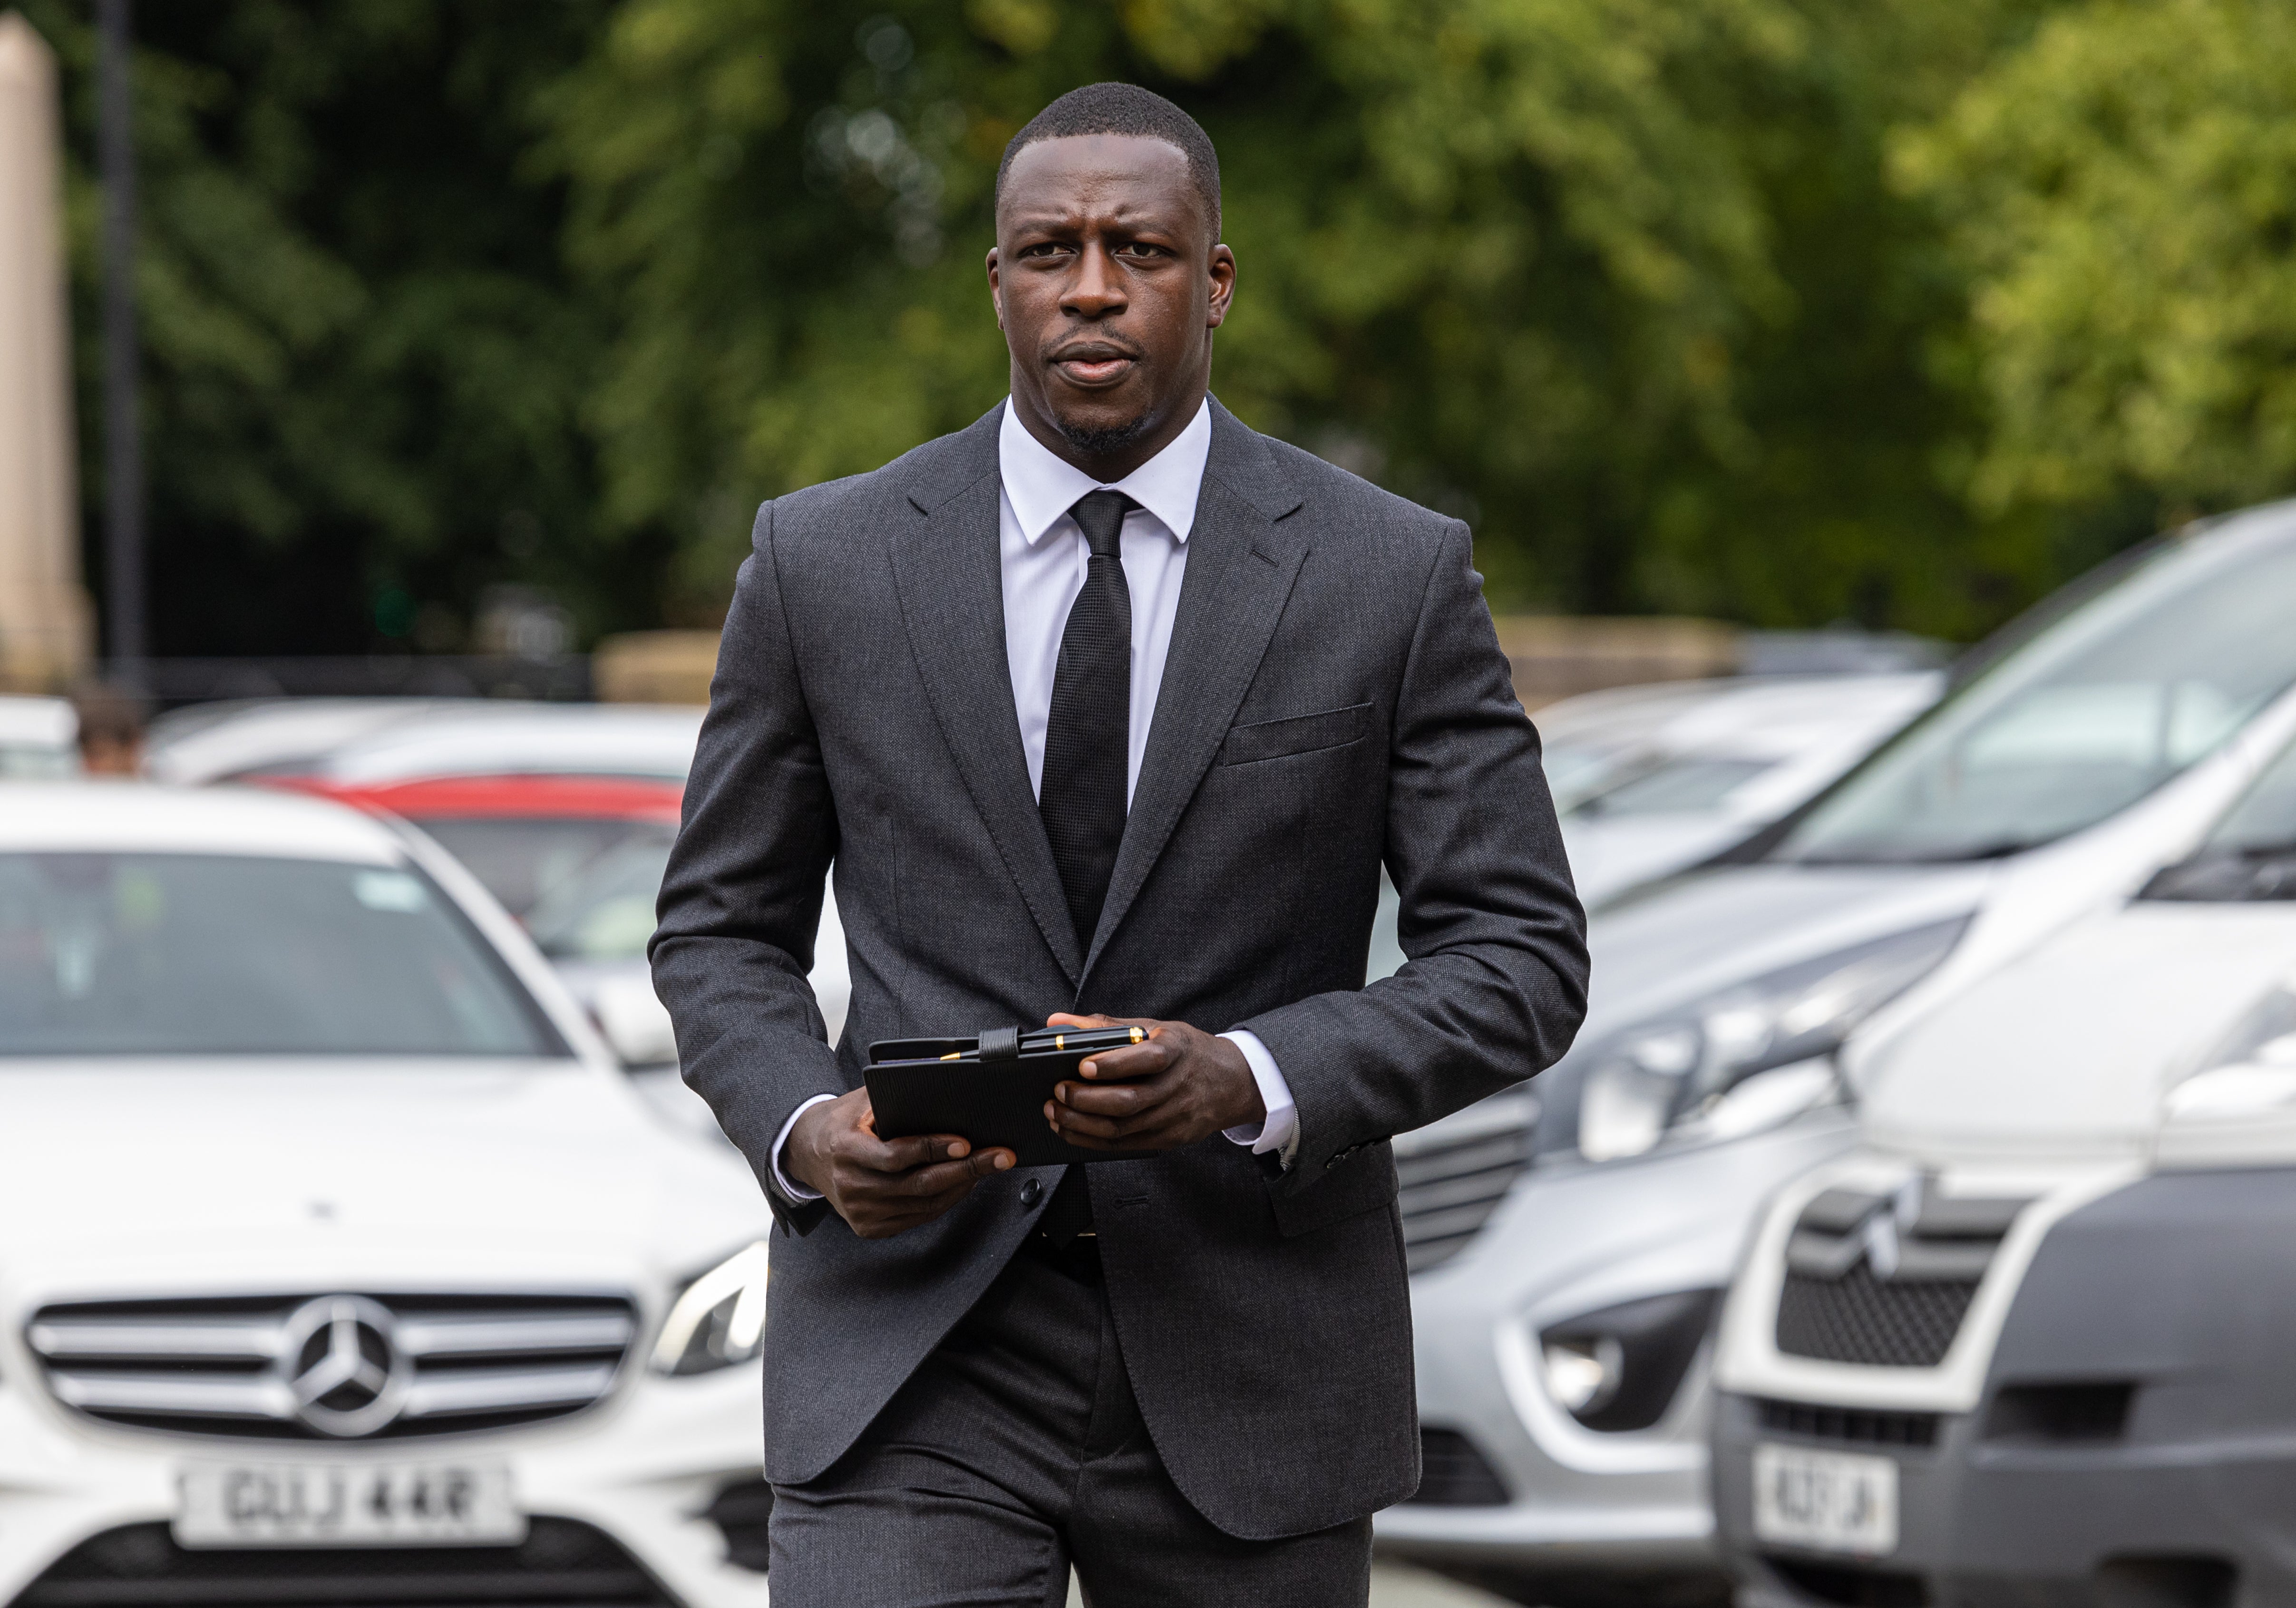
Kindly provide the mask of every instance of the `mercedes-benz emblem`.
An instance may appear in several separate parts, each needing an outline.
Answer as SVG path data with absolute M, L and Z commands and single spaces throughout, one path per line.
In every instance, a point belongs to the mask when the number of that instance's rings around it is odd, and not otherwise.
M 315 1298 L 289 1316 L 273 1370 L 289 1390 L 297 1418 L 312 1429 L 330 1436 L 350 1438 L 373 1434 L 396 1419 L 404 1404 L 411 1381 L 412 1365 L 394 1342 L 394 1317 L 380 1303 L 361 1296 L 339 1294 Z

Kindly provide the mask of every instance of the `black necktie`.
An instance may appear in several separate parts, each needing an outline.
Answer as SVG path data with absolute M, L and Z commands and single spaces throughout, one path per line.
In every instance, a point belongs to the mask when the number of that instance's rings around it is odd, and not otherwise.
M 1119 551 L 1124 513 L 1138 505 L 1122 493 L 1102 488 L 1084 496 L 1070 511 L 1091 548 L 1085 579 L 1065 623 L 1049 710 L 1038 796 L 1040 812 L 1081 951 L 1090 951 L 1126 823 L 1132 631 L 1129 594 Z
M 1082 496 L 1070 511 L 1090 546 L 1086 578 L 1064 626 L 1050 707 L 1038 796 L 1040 812 L 1082 953 L 1091 948 L 1125 826 L 1129 736 L 1131 612 L 1128 588 L 1119 554 L 1123 516 L 1137 504 L 1122 493 L 1101 488 Z M 1093 1214 L 1083 1167 L 1070 1164 L 1038 1220 L 1038 1230 L 1062 1247 L 1092 1228 Z

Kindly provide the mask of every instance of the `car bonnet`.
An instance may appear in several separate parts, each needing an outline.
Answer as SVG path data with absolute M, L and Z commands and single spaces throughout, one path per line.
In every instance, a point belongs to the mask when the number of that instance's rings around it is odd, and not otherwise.
M 670 1132 L 614 1074 L 574 1062 L 276 1058 L 0 1062 L 0 1095 L 11 1115 L 0 1134 L 0 1272 L 13 1292 L 94 1299 L 104 1293 L 333 1285 L 384 1288 L 643 1283 L 654 1274 L 685 1272 L 763 1229 L 768 1218 L 755 1183 L 732 1152 Z
M 1864 1068 L 1862 1135 L 1874 1147 L 1939 1160 L 2028 1157 L 2037 1160 L 2141 1154 L 2156 1129 L 2166 1088 L 2193 1070 L 2267 989 L 2296 970 L 2296 908 L 2282 906 L 2200 906 L 2138 902 L 2068 931 L 1978 982 L 1907 1027 Z

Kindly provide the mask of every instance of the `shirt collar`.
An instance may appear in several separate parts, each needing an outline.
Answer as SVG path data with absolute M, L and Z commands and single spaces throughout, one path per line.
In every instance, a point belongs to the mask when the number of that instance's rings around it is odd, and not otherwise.
M 999 464 L 1004 489 L 1025 539 L 1032 547 L 1084 496 L 1102 485 L 1044 447 L 1018 420 L 1008 398 L 999 432 Z M 1127 494 L 1168 529 L 1183 545 L 1192 531 L 1211 439 L 1209 398 L 1178 436 L 1157 455 L 1111 488 Z

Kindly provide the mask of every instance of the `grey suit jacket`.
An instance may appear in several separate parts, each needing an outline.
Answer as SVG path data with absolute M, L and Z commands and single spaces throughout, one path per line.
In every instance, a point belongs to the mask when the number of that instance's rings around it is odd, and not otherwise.
M 729 616 L 652 950 L 656 985 L 675 1019 L 684 1070 L 763 1181 L 787 1235 L 774 1244 L 766 1356 L 766 1470 L 777 1483 L 803 1483 L 827 1469 L 997 1274 L 1033 1225 L 1021 1185 L 1059 1167 L 996 1176 L 940 1220 L 884 1241 L 862 1241 L 821 1203 L 792 1204 L 769 1185 L 769 1146 L 802 1100 L 857 1086 L 869 1041 L 1038 1023 L 1054 1010 L 1101 1011 L 1256 1031 L 1296 1094 L 1300 1135 L 1290 1170 L 1218 1136 L 1159 1158 L 1088 1169 L 1108 1297 L 1144 1421 L 1181 1491 L 1220 1530 L 1248 1539 L 1300 1533 L 1357 1517 L 1409 1495 L 1418 1478 L 1408 1300 L 1389 1140 L 1548 1066 L 1567 1048 L 1585 1008 L 1585 938 L 1531 726 L 1514 697 L 1461 526 L 1250 430 L 1219 406 L 1166 672 L 1103 916 L 1080 952 L 1028 780 L 1002 640 L 997 413 L 871 472 L 763 505 Z M 825 875 L 832 867 L 854 983 L 844 1041 L 832 1050 L 807 982 Z M 1402 971 L 1364 986 L 1382 864 L 1401 895 Z

